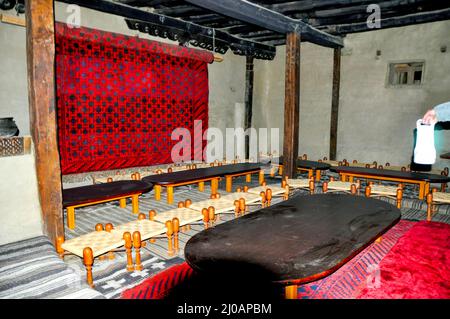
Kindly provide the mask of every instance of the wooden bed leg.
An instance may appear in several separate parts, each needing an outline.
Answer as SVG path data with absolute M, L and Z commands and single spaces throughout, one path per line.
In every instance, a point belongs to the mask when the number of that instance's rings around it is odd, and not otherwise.
M 126 198 L 122 198 L 120 199 L 119 200 L 119 205 L 121 208 L 125 208 L 126 206 Z
M 371 188 L 370 186 L 366 186 L 365 191 L 365 195 L 366 197 L 370 197 L 371 193 Z
M 208 229 L 209 217 L 209 212 L 207 208 L 203 208 L 202 211 L 204 226 L 205 229 Z
M 402 203 L 403 191 L 400 187 L 399 189 L 398 187 L 396 195 L 397 207 L 399 209 L 401 209 Z
M 239 215 L 240 209 L 239 200 L 235 200 L 234 202 L 235 210 L 234 208 L 235 213 L 235 217 L 236 219 Z
M 432 193 L 428 193 L 426 198 L 427 206 L 427 221 L 430 222 L 432 218 L 432 209 L 433 195 Z
M 266 194 L 267 206 L 270 206 L 271 205 L 272 195 L 272 190 L 269 188 L 266 189 Z
M 213 226 L 216 219 L 215 210 L 216 209 L 212 206 L 209 206 L 208 209 L 208 218 L 211 226 Z
M 261 184 L 265 181 L 264 170 L 261 169 L 259 172 L 259 176 L 258 174 L 259 180 L 259 185 L 263 185 Z
M 285 286 L 285 299 L 297 299 L 297 296 L 298 286 L 296 285 Z
M 322 189 L 323 193 L 327 193 L 328 191 L 328 182 L 325 181 L 322 185 Z
M 270 170 L 270 176 L 273 177 L 275 176 L 275 167 L 272 166 Z M 261 182 L 260 183 L 261 185 Z
M 168 204 L 172 204 L 173 202 L 173 193 L 174 191 L 173 186 L 167 186 L 167 202 Z
M 132 250 L 132 241 L 131 234 L 130 232 L 126 232 L 123 234 L 123 238 L 125 242 L 125 244 L 124 246 L 126 250 L 127 262 L 126 270 L 129 271 L 133 271 L 134 269 L 133 261 L 132 257 L 132 253 L 131 248 Z
M 179 237 L 180 223 L 178 218 L 176 217 L 175 216 L 172 220 L 173 230 L 173 236 L 174 248 L 175 252 L 178 252 L 179 250 Z
M 321 171 L 320 170 L 316 170 L 316 180 L 319 181 L 320 181 L 321 177 Z
M 251 174 L 247 174 L 246 177 L 246 182 L 249 183 L 251 182 Z
M 105 226 L 105 231 L 110 232 L 114 228 L 112 223 L 107 223 Z M 109 251 L 107 257 L 111 260 L 115 259 L 115 256 L 113 251 Z M 145 219 L 145 214 L 144 217 Z
M 155 200 L 159 201 L 161 198 L 161 187 L 160 185 L 156 185 L 154 186 L 155 196 Z
M 290 191 L 289 185 L 285 184 L 287 185 L 284 186 L 285 192 L 283 195 L 283 200 L 287 200 L 289 199 L 289 195 Z
M 62 245 L 64 242 L 64 237 L 62 236 L 58 236 L 56 240 L 56 251 L 61 259 L 64 259 L 64 248 L 63 250 Z
M 226 176 L 226 191 L 228 192 L 232 192 L 232 177 L 230 176 Z
M 141 235 L 139 231 L 135 231 L 133 234 L 133 245 L 135 252 L 135 265 L 134 269 L 138 271 L 141 271 L 143 268 L 141 261 L 141 255 L 140 251 L 141 245 Z
M 89 247 L 87 247 L 83 249 L 83 262 L 86 268 L 86 279 L 89 286 L 93 288 L 94 287 L 93 280 L 92 268 L 94 259 L 93 256 L 93 252 L 91 248 Z
M 135 214 L 139 213 L 139 195 L 137 194 L 133 195 L 132 196 L 132 210 L 133 214 Z
M 262 206 L 262 208 L 266 207 L 266 196 L 264 191 L 261 191 L 260 194 Z
M 201 182 L 199 182 L 198 185 L 198 189 L 200 192 L 204 192 L 204 185 L 205 185 L 203 181 Z
M 168 220 L 165 224 L 167 230 L 166 233 L 168 240 L 168 255 L 171 256 L 175 253 L 174 252 L 172 242 L 173 230 L 173 226 L 172 221 Z
M 282 176 L 283 174 L 283 166 L 281 165 L 279 165 L 278 172 L 278 174 Z
M 245 200 L 244 198 L 240 198 L 239 201 L 239 210 L 242 215 L 246 215 L 245 214 L 247 210 L 247 209 L 246 205 Z
M 314 195 L 315 187 L 315 183 L 314 178 L 311 178 L 309 182 L 309 188 L 311 196 L 313 193 Z
M 306 170 L 308 171 L 308 178 L 309 180 L 312 176 L 313 178 L 313 170 L 311 169 Z
M 73 206 L 69 206 L 68 208 L 67 206 L 67 224 L 68 228 L 73 230 L 75 227 L 75 208 Z

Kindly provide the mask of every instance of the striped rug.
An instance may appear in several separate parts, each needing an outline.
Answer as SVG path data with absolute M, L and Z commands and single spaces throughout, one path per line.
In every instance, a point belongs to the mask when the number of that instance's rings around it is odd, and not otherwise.
M 19 298 L 67 298 L 80 299 L 105 298 L 101 294 L 91 288 L 81 280 L 79 272 L 67 266 L 57 255 L 53 246 L 46 236 L 40 236 L 38 237 L 0 246 L 0 298 L 16 299 Z

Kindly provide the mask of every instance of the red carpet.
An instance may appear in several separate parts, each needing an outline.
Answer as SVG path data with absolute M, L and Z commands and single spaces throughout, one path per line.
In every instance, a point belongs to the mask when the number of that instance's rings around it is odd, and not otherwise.
M 416 224 L 402 237 L 380 263 L 380 278 L 379 285 L 371 287 L 364 285 L 358 298 L 365 299 L 425 299 L 450 298 L 450 225 L 445 223 L 429 222 L 422 221 Z
M 146 280 L 140 284 L 123 292 L 121 296 L 122 299 L 163 299 L 168 292 L 173 288 L 188 279 L 192 275 L 193 271 L 185 262 L 181 264 L 171 267 L 160 273 Z

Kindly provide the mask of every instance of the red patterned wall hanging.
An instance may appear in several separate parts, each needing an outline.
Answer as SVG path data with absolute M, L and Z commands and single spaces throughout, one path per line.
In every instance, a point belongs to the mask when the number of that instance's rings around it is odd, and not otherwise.
M 207 63 L 213 62 L 213 55 L 209 52 L 86 28 L 71 28 L 59 22 L 56 26 L 56 50 L 58 133 L 62 172 L 64 174 L 171 163 L 171 149 L 178 141 L 171 141 L 171 132 L 178 127 L 186 127 L 194 137 L 194 120 L 201 120 L 203 132 L 208 126 L 208 74 Z

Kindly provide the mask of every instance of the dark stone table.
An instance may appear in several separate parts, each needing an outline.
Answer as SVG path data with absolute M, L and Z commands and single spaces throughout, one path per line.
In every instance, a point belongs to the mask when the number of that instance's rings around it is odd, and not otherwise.
M 375 199 L 358 196 L 337 194 L 319 194 L 307 196 L 298 196 L 198 233 L 187 242 L 185 249 L 185 257 L 188 264 L 197 272 L 211 274 L 211 278 L 228 274 L 238 275 L 243 278 L 257 278 L 263 281 L 275 282 L 287 286 L 286 291 L 291 297 L 296 293 L 297 285 L 321 279 L 335 271 L 392 227 L 400 220 L 401 214 L 399 209 L 389 203 Z

